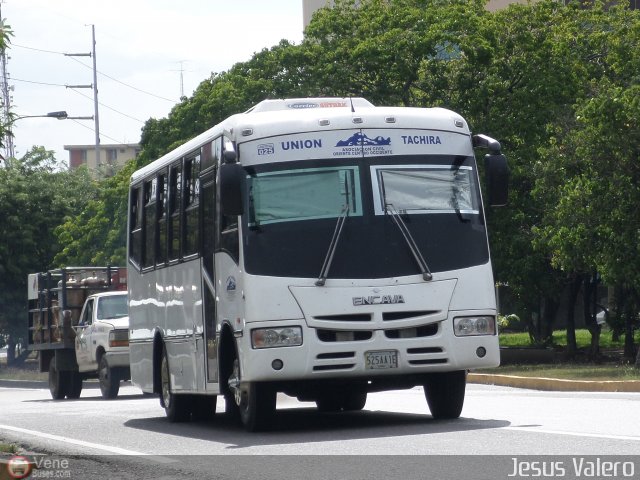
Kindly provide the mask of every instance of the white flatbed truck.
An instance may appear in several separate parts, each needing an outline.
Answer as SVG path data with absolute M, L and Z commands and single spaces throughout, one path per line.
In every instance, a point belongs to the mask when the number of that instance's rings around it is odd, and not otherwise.
M 70 267 L 29 275 L 28 349 L 39 352 L 39 370 L 48 373 L 49 388 L 53 399 L 80 398 L 84 379 L 98 378 L 102 397 L 108 399 L 115 398 L 118 394 L 120 382 L 130 379 L 128 329 L 129 325 L 126 284 L 126 269 L 114 267 Z

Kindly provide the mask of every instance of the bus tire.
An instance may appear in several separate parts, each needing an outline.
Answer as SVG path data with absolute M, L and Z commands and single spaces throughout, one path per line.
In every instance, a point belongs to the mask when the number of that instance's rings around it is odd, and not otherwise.
M 238 409 L 239 409 L 240 418 L 246 430 L 250 432 L 265 430 L 269 428 L 275 412 L 276 406 L 276 393 L 268 384 L 257 382 L 247 382 L 242 388 L 242 399 Z
M 276 401 L 277 393 L 268 383 L 254 382 L 242 382 L 240 370 L 239 361 L 236 354 L 233 364 L 233 369 L 228 381 L 230 391 L 232 396 L 229 400 L 233 402 L 234 407 L 245 429 L 250 432 L 265 430 L 270 426 L 276 407 Z
M 341 400 L 338 395 L 332 394 L 324 394 L 316 398 L 317 409 L 321 412 L 327 413 L 332 412 L 339 412 L 342 408 L 342 404 Z
M 119 391 L 120 379 L 117 372 L 109 366 L 109 365 L 104 354 L 100 359 L 98 372 L 100 389 L 103 399 L 112 399 L 117 397 Z
M 358 411 L 363 409 L 366 403 L 367 397 L 367 392 L 362 392 L 356 391 L 354 392 L 350 392 L 343 397 L 343 407 L 342 405 L 344 411 Z
M 171 391 L 171 386 L 169 366 L 168 355 L 165 348 L 163 348 L 160 370 L 161 380 L 161 405 L 164 407 L 167 418 L 172 423 L 184 422 L 190 420 L 191 412 L 191 404 L 189 395 L 180 395 L 176 394 Z
M 65 396 L 69 399 L 78 399 L 81 394 L 83 384 L 83 380 L 79 371 L 73 371 L 69 373 L 67 377 L 69 382 L 68 386 L 68 390 Z
M 454 419 L 459 417 L 463 407 L 466 384 L 466 371 L 455 371 L 453 372 L 447 372 L 430 374 L 427 376 L 423 385 L 425 395 L 431 414 L 434 419 Z
M 56 362 L 55 357 L 50 360 L 49 366 L 48 379 L 49 388 L 52 398 L 55 400 L 59 400 L 64 399 L 67 394 L 68 388 L 68 377 L 65 372 L 59 371 L 56 367 Z

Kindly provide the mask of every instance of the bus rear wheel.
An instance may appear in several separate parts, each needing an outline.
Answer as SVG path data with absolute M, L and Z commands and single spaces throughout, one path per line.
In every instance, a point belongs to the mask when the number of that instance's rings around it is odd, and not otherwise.
M 170 378 L 169 363 L 166 348 L 163 349 L 160 368 L 161 384 L 161 394 L 160 401 L 165 410 L 166 415 L 171 423 L 190 421 L 191 414 L 190 395 L 179 395 L 172 392 Z
M 233 406 L 246 430 L 250 432 L 264 430 L 270 426 L 276 407 L 276 401 L 277 393 L 269 384 L 257 382 L 242 382 L 241 377 L 238 356 L 234 359 L 232 372 L 228 380 L 229 389 L 232 396 Z
M 456 371 L 452 372 L 434 373 L 427 376 L 423 385 L 425 395 L 431 414 L 434 419 L 454 419 L 459 417 L 463 407 L 466 384 L 466 371 Z

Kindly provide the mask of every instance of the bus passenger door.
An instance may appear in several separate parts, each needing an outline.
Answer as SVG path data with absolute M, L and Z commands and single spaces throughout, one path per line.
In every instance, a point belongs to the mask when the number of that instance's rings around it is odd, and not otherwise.
M 216 193 L 215 170 L 206 174 L 201 178 L 202 200 L 202 229 L 203 234 L 202 249 L 203 306 L 204 332 L 206 351 L 206 382 L 213 383 L 218 383 L 218 344 L 216 334 L 216 298 L 214 254 L 215 250 L 216 214 Z

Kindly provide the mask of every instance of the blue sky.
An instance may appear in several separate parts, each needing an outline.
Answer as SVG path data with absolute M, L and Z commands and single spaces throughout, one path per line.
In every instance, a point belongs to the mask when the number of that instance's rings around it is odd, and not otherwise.
M 68 89 L 64 85 L 88 85 L 93 82 L 92 59 L 88 57 L 67 57 L 63 53 L 89 53 L 91 49 L 91 24 L 95 25 L 98 93 L 101 144 L 138 142 L 144 121 L 151 117 L 164 118 L 179 98 L 181 89 L 180 72 L 182 68 L 184 95 L 190 96 L 199 83 L 213 72 L 225 71 L 235 63 L 249 59 L 253 53 L 273 46 L 283 38 L 299 44 L 302 39 L 302 0 L 239 0 L 235 2 L 216 0 L 109 0 L 3 0 L 1 6 L 2 16 L 14 31 L 8 65 L 13 91 L 12 111 L 17 115 L 38 115 L 65 109 L 70 116 L 92 116 L 94 111 L 92 89 Z M 17 157 L 23 156 L 34 144 L 56 151 L 56 158 L 67 161 L 68 157 L 63 145 L 91 145 L 95 143 L 94 122 L 85 120 L 60 120 L 40 118 L 24 118 L 14 124 L 14 141 Z

